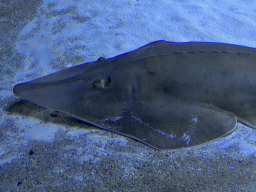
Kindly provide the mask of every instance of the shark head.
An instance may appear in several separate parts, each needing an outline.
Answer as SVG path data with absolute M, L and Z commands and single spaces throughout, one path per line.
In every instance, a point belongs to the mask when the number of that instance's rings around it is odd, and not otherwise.
M 78 118 L 85 117 L 91 122 L 118 117 L 129 108 L 128 99 L 126 98 L 128 95 L 124 88 L 120 82 L 124 80 L 124 78 L 120 78 L 120 71 L 114 72 L 112 61 L 101 58 L 96 62 L 94 62 L 80 65 L 70 68 L 64 70 L 29 82 L 16 85 L 13 89 L 15 96 L 20 97 L 36 104 L 42 106 L 70 114 Z

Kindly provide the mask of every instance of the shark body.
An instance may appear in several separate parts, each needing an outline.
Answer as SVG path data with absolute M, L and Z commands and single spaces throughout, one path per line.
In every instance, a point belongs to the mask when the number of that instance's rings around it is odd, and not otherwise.
M 97 61 L 83 64 L 57 72 L 29 82 L 16 85 L 13 89 L 15 95 L 36 104 L 62 112 L 101 128 L 125 135 L 148 145 L 161 149 L 173 149 L 197 145 L 211 141 L 226 135 L 236 128 L 237 120 L 251 127 L 256 128 L 256 49 L 235 45 L 215 43 L 174 43 L 163 41 L 156 41 L 133 51 L 108 59 L 101 58 Z

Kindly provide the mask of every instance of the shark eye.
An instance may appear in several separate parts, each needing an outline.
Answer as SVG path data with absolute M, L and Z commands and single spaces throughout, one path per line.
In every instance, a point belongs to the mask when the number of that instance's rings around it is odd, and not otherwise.
M 93 82 L 92 84 L 94 88 L 101 88 L 102 89 L 108 87 L 110 84 L 111 80 L 109 76 L 106 77 L 101 79 L 98 79 L 94 81 Z

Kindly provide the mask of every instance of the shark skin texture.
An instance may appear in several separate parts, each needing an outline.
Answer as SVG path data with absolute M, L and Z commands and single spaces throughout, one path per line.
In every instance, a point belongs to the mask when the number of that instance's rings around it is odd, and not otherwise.
M 232 132 L 235 128 L 238 121 L 252 128 L 256 128 L 256 49 L 252 48 L 229 44 L 192 42 L 184 43 L 175 43 L 163 41 L 156 41 L 135 50 L 109 59 L 99 58 L 96 62 L 86 63 L 57 72 L 26 83 L 15 85 L 12 91 L 16 96 L 41 106 L 59 111 L 100 128 L 126 136 L 158 149 L 174 149 L 199 145 L 222 137 Z

